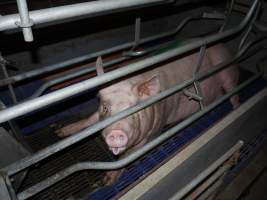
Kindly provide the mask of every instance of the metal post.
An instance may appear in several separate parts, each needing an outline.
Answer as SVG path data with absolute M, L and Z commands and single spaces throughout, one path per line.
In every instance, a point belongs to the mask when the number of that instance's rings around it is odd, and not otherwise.
M 17 0 L 17 4 L 19 12 L 20 20 L 21 21 L 16 21 L 16 24 L 20 27 L 22 28 L 24 39 L 26 42 L 30 42 L 33 41 L 33 36 L 31 27 L 33 24 L 32 20 L 29 17 L 28 7 L 27 4 L 26 0 Z
M 5 78 L 8 79 L 9 77 L 7 69 L 6 70 L 6 65 L 7 61 L 3 58 L 1 52 L 0 55 L 0 64 Z M 17 102 L 17 100 L 15 92 L 12 84 L 10 82 L 8 85 L 8 89 L 10 93 L 11 97 L 12 100 L 15 105 Z

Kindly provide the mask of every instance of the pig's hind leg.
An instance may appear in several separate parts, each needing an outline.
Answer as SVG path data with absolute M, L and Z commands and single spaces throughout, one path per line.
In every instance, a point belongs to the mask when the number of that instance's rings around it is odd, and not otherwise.
M 230 101 L 233 107 L 233 109 L 235 109 L 240 106 L 239 95 L 237 94 L 233 96 L 230 99 Z M 227 82 L 226 81 L 223 85 L 223 88 L 225 92 L 229 92 L 235 87 L 236 87 L 237 84 L 230 81 Z
M 98 112 L 96 112 L 88 118 L 84 119 L 74 123 L 70 124 L 59 129 L 54 132 L 60 137 L 65 137 L 76 133 L 82 130 L 99 121 L 99 116 Z
M 234 65 L 233 65 L 218 73 L 219 82 L 221 83 L 222 89 L 226 92 L 230 92 L 238 83 L 239 75 L 238 66 Z M 213 66 L 217 66 L 219 64 L 228 60 L 232 57 L 226 47 L 223 44 L 219 44 L 212 47 L 208 50 L 209 56 L 210 59 Z M 232 105 L 234 109 L 238 107 L 239 107 L 240 104 L 238 95 L 233 95 L 230 99 Z

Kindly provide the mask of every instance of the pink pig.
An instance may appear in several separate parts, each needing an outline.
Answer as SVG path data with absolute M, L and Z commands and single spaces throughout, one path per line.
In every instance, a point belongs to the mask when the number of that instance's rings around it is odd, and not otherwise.
M 100 120 L 115 114 L 151 97 L 192 77 L 193 70 L 197 63 L 198 59 L 198 52 L 193 54 L 180 57 L 151 70 L 113 84 L 99 91 L 100 105 L 98 111 L 88 118 L 66 126 L 58 130 L 57 133 L 60 136 L 67 136 L 75 133 L 95 123 Z M 133 151 L 141 147 L 150 139 L 162 130 L 163 127 L 169 124 L 180 121 L 200 109 L 199 103 L 193 100 L 188 99 L 182 91 L 178 93 L 158 102 L 107 127 L 102 131 L 102 135 L 112 154 L 118 155 L 126 152 Z M 226 92 L 234 88 L 238 81 L 239 72 L 236 66 L 232 66 L 206 79 L 199 84 L 203 95 L 203 104 L 207 105 Z M 214 46 L 207 48 L 200 71 L 200 73 L 226 60 L 232 58 L 223 44 L 219 44 Z M 239 99 L 237 95 L 231 98 L 231 102 L 234 108 L 239 105 Z M 187 88 L 192 92 L 195 92 L 194 87 Z

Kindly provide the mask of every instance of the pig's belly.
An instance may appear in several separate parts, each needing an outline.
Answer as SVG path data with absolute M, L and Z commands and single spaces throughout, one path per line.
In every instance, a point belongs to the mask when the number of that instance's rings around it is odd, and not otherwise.
M 194 113 L 200 109 L 200 105 L 198 101 L 194 100 L 191 100 L 181 92 L 176 95 L 172 96 L 173 100 L 171 101 L 173 102 L 171 106 L 176 109 L 172 109 L 172 113 L 170 113 L 168 121 L 168 124 L 183 120 L 184 119 Z M 219 97 L 223 95 L 222 85 L 216 80 L 219 80 L 214 77 L 213 77 L 206 80 L 201 83 L 201 90 L 203 94 L 204 99 L 203 102 L 204 106 L 208 105 Z M 190 91 L 195 92 L 194 88 L 190 88 Z M 176 100 L 179 99 L 179 101 Z

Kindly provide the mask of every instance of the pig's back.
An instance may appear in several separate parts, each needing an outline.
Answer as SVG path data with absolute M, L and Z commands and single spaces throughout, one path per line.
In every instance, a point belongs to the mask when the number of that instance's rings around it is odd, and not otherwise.
M 194 53 L 171 62 L 162 66 L 155 70 L 159 73 L 161 77 L 162 89 L 165 90 L 178 84 L 184 81 L 192 78 L 194 68 L 197 64 L 198 60 L 198 53 Z M 197 111 L 200 107 L 198 102 L 194 100 L 190 100 L 181 92 L 179 92 L 165 100 L 166 104 L 166 111 L 169 115 L 167 124 L 184 119 L 184 118 Z M 208 105 L 218 97 L 222 95 L 222 80 L 220 80 L 219 74 L 217 74 L 208 78 L 201 82 L 200 86 L 204 97 L 203 101 L 204 105 Z M 219 51 L 226 51 L 219 46 L 215 46 L 210 48 L 206 51 L 206 55 L 203 60 L 202 66 L 200 68 L 200 72 L 205 71 L 214 66 L 214 60 L 211 59 L 212 51 L 216 51 L 217 52 L 212 54 L 225 54 Z M 223 58 L 229 56 L 221 55 L 219 57 L 221 60 L 216 63 L 216 64 L 226 59 Z M 189 90 L 195 92 L 194 88 L 190 87 Z

